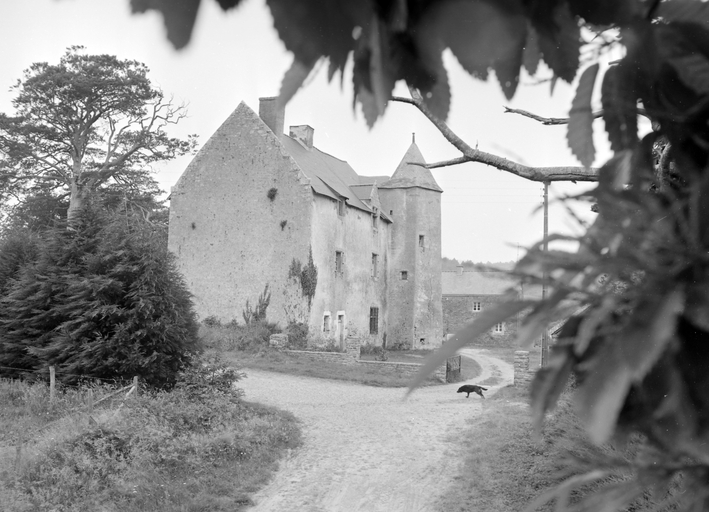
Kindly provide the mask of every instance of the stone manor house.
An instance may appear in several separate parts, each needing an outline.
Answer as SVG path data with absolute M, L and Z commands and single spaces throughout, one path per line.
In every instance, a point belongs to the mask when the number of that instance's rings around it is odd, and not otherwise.
M 314 130 L 309 125 L 293 126 L 284 135 L 284 112 L 273 98 L 261 98 L 258 115 L 242 102 L 203 146 L 172 189 L 169 228 L 169 249 L 176 255 L 178 266 L 194 296 L 199 318 L 214 316 L 223 321 L 242 320 L 242 311 L 257 304 L 267 287 L 271 297 L 266 318 L 283 326 L 291 322 L 307 322 L 312 337 L 342 343 L 349 333 L 377 345 L 432 348 L 441 344 L 443 339 L 441 265 L 441 190 L 427 167 L 414 141 L 391 176 L 360 176 L 349 164 L 314 147 Z

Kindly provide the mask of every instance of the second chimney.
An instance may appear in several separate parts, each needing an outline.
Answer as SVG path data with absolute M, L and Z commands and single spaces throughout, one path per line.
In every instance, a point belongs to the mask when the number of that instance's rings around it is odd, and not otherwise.
M 458 275 L 462 275 L 463 273 L 464 266 L 462 265 L 457 265 L 457 273 Z
M 314 129 L 308 125 L 299 125 L 297 126 L 291 126 L 289 130 L 290 134 L 290 137 L 296 139 L 309 149 L 311 149 L 313 146 Z
M 285 109 L 278 100 L 278 97 L 264 97 L 259 99 L 259 116 L 278 138 L 283 134 Z

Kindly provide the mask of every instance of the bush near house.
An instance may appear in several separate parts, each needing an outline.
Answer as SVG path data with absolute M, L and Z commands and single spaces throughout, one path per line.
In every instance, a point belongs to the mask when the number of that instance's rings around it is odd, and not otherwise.
M 75 384 L 85 378 L 129 379 L 136 375 L 153 387 L 168 387 L 174 384 L 177 373 L 185 366 L 189 353 L 197 351 L 197 325 L 190 294 L 167 249 L 164 227 L 153 225 L 137 214 L 111 212 L 99 205 L 91 205 L 81 212 L 80 222 L 71 229 L 62 228 L 50 229 L 34 239 L 7 237 L 0 246 L 0 263 L 3 281 L 0 286 L 0 360 L 2 375 L 12 377 L 46 375 L 48 365 L 55 365 L 65 384 Z
M 89 416 L 84 412 L 89 388 L 61 388 L 55 404 L 50 404 L 46 384 L 0 380 L 0 455 L 0 507 L 4 512 L 45 511 L 67 512 L 122 511 L 169 512 L 180 510 L 238 511 L 251 504 L 250 496 L 267 482 L 285 451 L 300 446 L 301 436 L 297 421 L 291 414 L 256 404 L 245 403 L 231 384 L 242 376 L 217 361 L 198 360 L 179 376 L 172 391 L 155 391 L 127 399 L 124 404 L 106 402 Z M 97 398 L 113 389 L 95 385 L 92 391 Z M 16 447 L 20 432 L 26 437 L 19 460 Z

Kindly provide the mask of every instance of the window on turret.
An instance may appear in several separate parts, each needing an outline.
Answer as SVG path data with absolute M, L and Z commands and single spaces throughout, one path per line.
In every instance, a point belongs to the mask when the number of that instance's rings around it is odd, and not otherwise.
M 335 266 L 335 272 L 340 275 L 343 271 L 343 267 L 344 253 L 341 251 L 336 251 Z
M 378 258 L 379 258 L 378 254 L 373 253 L 372 255 L 371 266 L 371 276 L 374 280 L 378 278 Z
M 373 209 L 372 218 L 372 230 L 376 232 L 378 228 L 378 219 L 379 215 L 378 210 L 375 206 Z
M 403 280 L 408 280 L 408 271 L 401 271 L 400 275 L 400 279 Z
M 341 197 L 338 201 L 337 209 L 339 217 L 340 216 L 344 216 L 345 214 L 345 199 Z
M 504 323 L 499 323 L 494 326 L 493 331 L 496 334 L 500 334 L 504 333 Z
M 481 311 L 481 302 L 473 302 L 472 310 L 473 312 L 477 312 Z
M 419 237 L 418 244 L 420 248 L 424 248 L 425 246 L 425 236 L 423 235 L 419 235 Z
M 378 334 L 378 325 L 379 307 L 370 307 L 370 319 L 369 326 L 370 334 Z

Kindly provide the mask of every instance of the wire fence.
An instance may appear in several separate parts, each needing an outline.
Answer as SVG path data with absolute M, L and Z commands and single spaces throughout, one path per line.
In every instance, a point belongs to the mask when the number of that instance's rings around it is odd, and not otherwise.
M 53 426 L 61 421 L 66 421 L 67 418 L 81 414 L 88 414 L 89 424 L 98 425 L 98 421 L 94 418 L 93 414 L 96 406 L 124 394 L 116 411 L 116 415 L 130 396 L 139 396 L 140 385 L 138 376 L 134 376 L 130 384 L 109 390 L 100 397 L 95 397 L 94 388 L 90 386 L 68 386 L 85 389 L 86 396 L 82 397 L 80 405 L 64 410 L 62 416 L 35 429 L 20 429 L 17 440 L 14 467 L 16 476 L 20 470 L 24 447 L 28 440 Z M 51 366 L 42 370 L 35 370 L 34 373 L 49 374 L 49 403 L 52 407 L 57 401 L 56 370 L 55 366 Z M 87 380 L 117 383 L 122 381 L 114 379 L 103 379 L 85 375 L 71 374 L 66 375 L 86 377 Z M 18 370 L 25 371 L 25 369 L 6 366 L 0 366 L 0 369 Z

